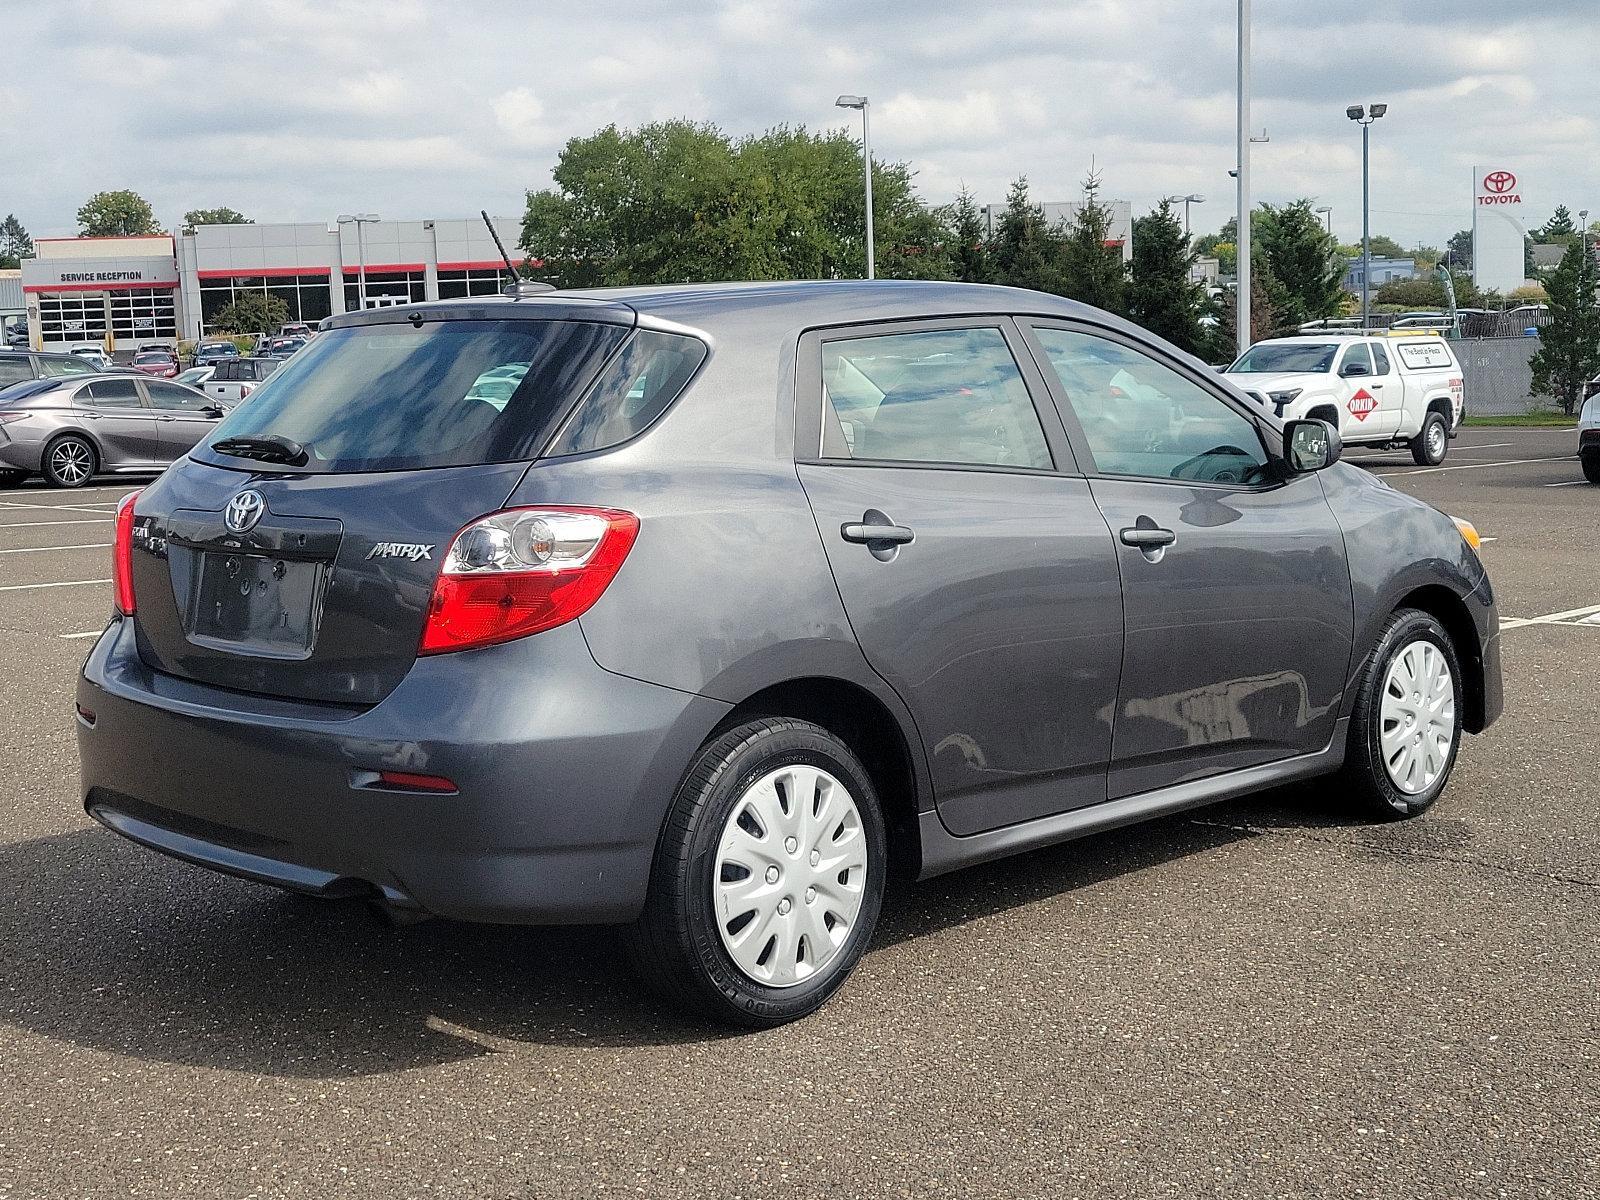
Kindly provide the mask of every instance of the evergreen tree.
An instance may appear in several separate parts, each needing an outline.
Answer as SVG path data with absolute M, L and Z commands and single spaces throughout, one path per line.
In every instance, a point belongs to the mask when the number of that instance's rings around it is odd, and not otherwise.
M 953 277 L 958 281 L 976 283 L 988 283 L 993 281 L 993 266 L 981 214 L 972 193 L 963 186 L 954 204 L 948 207 L 943 213 L 948 229 L 949 256 Z
M 8 214 L 0 224 L 0 268 L 14 269 L 19 266 L 21 259 L 35 256 L 35 249 L 33 241 L 25 228 L 14 214 Z
M 1583 384 L 1600 373 L 1600 299 L 1596 296 L 1597 270 L 1591 256 L 1585 253 L 1581 241 L 1572 240 L 1546 284 L 1552 321 L 1541 329 L 1541 346 L 1529 362 L 1532 369 L 1531 395 L 1552 395 L 1567 414 L 1571 414 L 1582 398 Z
M 1009 188 L 1006 208 L 991 246 L 990 258 L 994 282 L 1011 286 L 1057 293 L 1061 292 L 1061 238 L 1045 222 L 1042 209 L 1030 202 L 1026 177 L 1019 177 Z
M 1558 205 L 1550 219 L 1541 227 L 1535 231 L 1533 236 L 1535 241 L 1543 244 L 1562 243 L 1570 241 L 1577 233 L 1577 227 L 1568 208 L 1564 205 Z
M 1261 205 L 1261 219 L 1251 223 L 1259 244 L 1259 255 L 1252 253 L 1252 272 L 1259 271 L 1262 258 L 1279 286 L 1279 316 L 1284 324 L 1297 325 L 1309 320 L 1335 316 L 1343 310 L 1344 293 L 1341 285 L 1347 264 L 1308 199 L 1303 199 L 1283 206 Z
M 1126 311 L 1127 272 L 1121 246 L 1108 244 L 1112 234 L 1112 214 L 1110 208 L 1099 201 L 1100 175 L 1092 170 L 1083 184 L 1083 200 L 1073 221 L 1062 231 L 1061 262 L 1062 294 L 1108 312 L 1121 313 Z
M 1132 273 L 1127 290 L 1127 310 L 1132 320 L 1181 349 L 1198 354 L 1203 349 L 1204 331 L 1199 320 L 1206 308 L 1205 288 L 1191 278 L 1191 271 L 1199 256 L 1192 250 L 1170 200 L 1163 200 L 1155 211 L 1134 221 Z

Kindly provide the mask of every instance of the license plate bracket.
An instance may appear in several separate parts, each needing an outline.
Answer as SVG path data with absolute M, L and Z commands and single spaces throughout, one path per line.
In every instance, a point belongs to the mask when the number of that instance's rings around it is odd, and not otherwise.
M 195 579 L 189 590 L 190 603 L 185 614 L 186 635 L 194 643 L 232 652 L 287 659 L 306 659 L 312 654 L 326 570 L 323 563 L 274 556 L 210 550 L 194 554 Z

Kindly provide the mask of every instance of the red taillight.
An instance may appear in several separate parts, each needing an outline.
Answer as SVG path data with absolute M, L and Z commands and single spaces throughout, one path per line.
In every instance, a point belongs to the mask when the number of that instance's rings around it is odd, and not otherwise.
M 567 506 L 503 510 L 477 520 L 458 533 L 445 556 L 431 599 L 418 653 L 429 654 L 472 648 L 528 636 L 572 621 L 594 605 L 619 570 L 637 537 L 639 518 L 621 510 Z
M 132 556 L 135 500 L 140 493 L 136 491 L 124 497 L 120 502 L 116 511 L 113 556 L 114 605 L 117 611 L 124 615 L 131 615 L 136 611 L 132 579 Z
M 254 389 L 254 385 L 249 383 L 243 383 L 240 388 L 241 394 L 241 399 L 249 396 Z
M 1 425 L 25 419 L 31 414 L 25 411 L 0 411 L 0 425 Z

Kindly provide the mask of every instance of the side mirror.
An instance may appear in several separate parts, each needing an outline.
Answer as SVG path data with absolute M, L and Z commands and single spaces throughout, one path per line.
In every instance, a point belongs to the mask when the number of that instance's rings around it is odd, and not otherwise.
M 202 407 L 201 411 L 204 416 L 213 419 L 218 419 L 225 415 L 224 411 L 220 406 L 212 404 Z
M 1344 365 L 1340 371 L 1340 376 L 1345 378 L 1362 376 L 1366 376 L 1371 373 L 1369 368 L 1366 364 L 1358 362 L 1352 362 Z
M 1288 422 L 1284 427 L 1283 457 L 1295 474 L 1309 473 L 1327 468 L 1340 460 L 1342 453 L 1342 439 L 1337 429 L 1327 422 L 1317 419 L 1299 419 Z

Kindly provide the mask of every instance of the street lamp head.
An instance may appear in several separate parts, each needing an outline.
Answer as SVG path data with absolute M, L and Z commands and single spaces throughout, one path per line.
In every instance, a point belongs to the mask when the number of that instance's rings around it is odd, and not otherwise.
M 838 96 L 835 102 L 836 107 L 855 109 L 864 109 L 868 103 L 868 98 L 864 96 L 846 94 Z
M 1202 195 L 1192 194 L 1184 197 L 1184 201 L 1191 203 L 1204 203 L 1205 199 Z
M 1324 206 L 1315 208 L 1314 212 L 1319 215 L 1331 213 L 1332 209 L 1331 206 Z
M 1352 105 L 1347 107 L 1346 112 L 1348 118 L 1354 121 L 1361 121 L 1365 116 L 1365 108 L 1361 105 Z
M 1375 103 L 1369 105 L 1368 109 L 1371 118 L 1375 120 L 1384 116 L 1387 110 L 1387 103 Z

